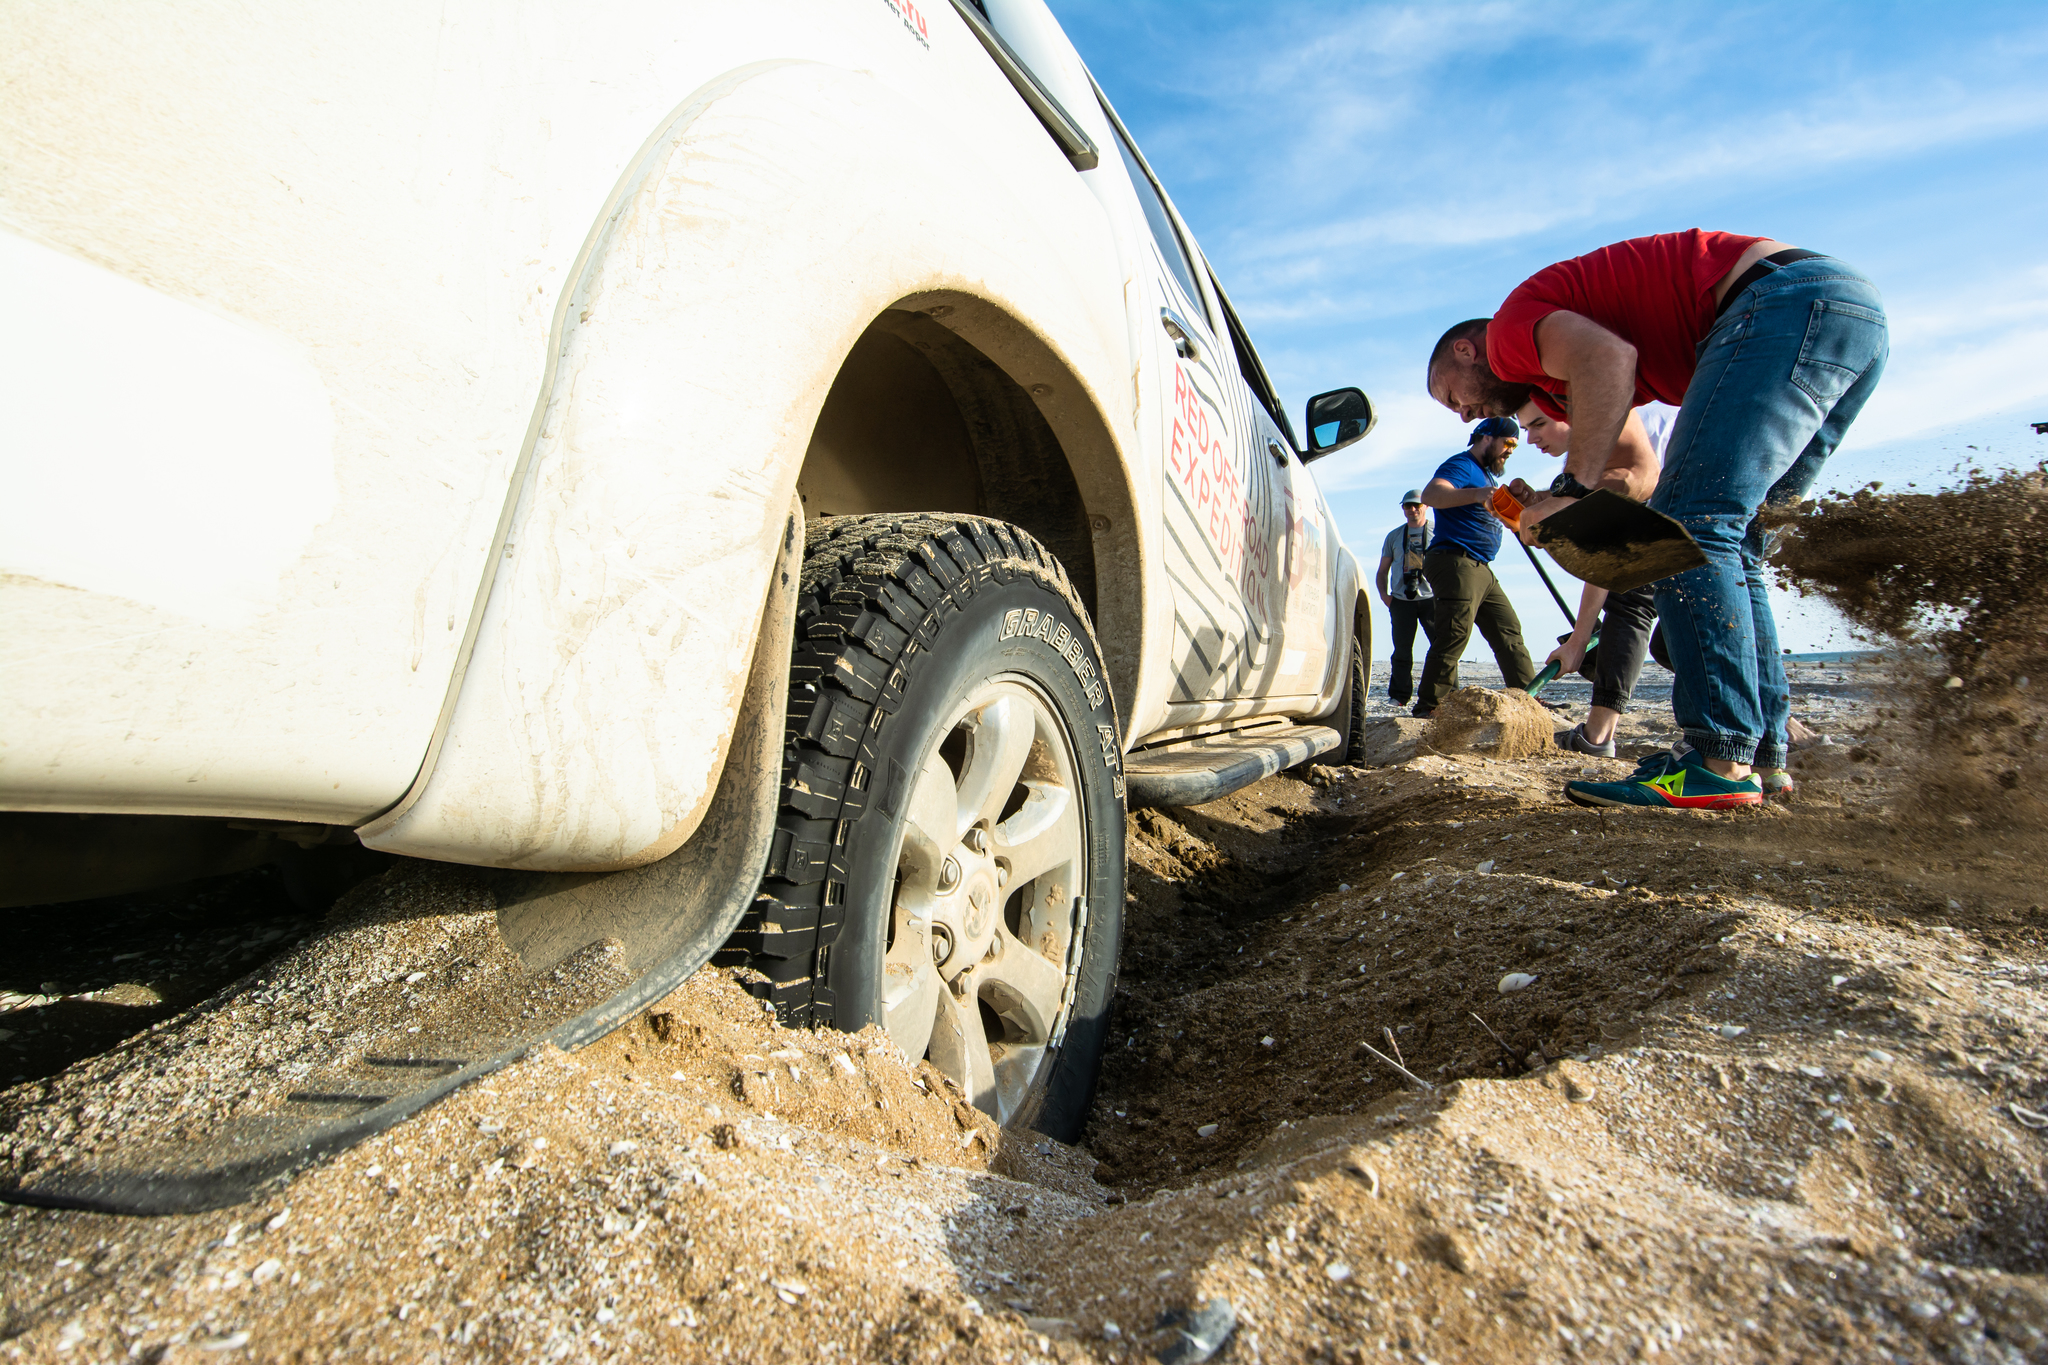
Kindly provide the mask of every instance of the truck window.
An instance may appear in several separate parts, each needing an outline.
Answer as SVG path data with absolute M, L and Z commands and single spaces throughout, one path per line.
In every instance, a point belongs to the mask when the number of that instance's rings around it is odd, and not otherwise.
M 1299 446 L 1273 385 L 1227 295 L 1212 273 L 1210 277 L 1222 306 L 1241 375 L 1246 385 L 1298 454 Z
M 1168 211 L 1161 191 L 1130 143 L 1119 121 L 1111 114 L 1109 118 L 1117 144 L 1158 249 L 1184 290 L 1187 298 L 1202 315 L 1205 321 L 1210 321 L 1203 296 L 1196 286 L 1190 256 Z

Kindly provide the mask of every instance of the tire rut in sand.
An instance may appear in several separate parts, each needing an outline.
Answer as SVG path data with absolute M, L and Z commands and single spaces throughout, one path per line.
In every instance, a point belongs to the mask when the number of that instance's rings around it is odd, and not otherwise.
M 1724 969 L 1718 941 L 1739 918 L 1699 897 L 1658 896 L 1631 870 L 1636 861 L 1596 812 L 1522 807 L 1520 800 L 1454 779 L 1444 759 L 1427 759 L 1345 784 L 1373 783 L 1370 815 L 1350 817 L 1302 782 L 1277 779 L 1197 811 L 1142 811 L 1131 816 L 1131 893 L 1121 994 L 1087 1144 L 1103 1164 L 1096 1177 L 1132 1195 L 1230 1170 L 1284 1121 L 1352 1114 L 1398 1092 L 1404 1084 L 1364 1046 L 1397 1055 L 1428 1082 L 1521 1075 L 1562 1057 L 1587 1057 L 1632 1035 L 1634 1014 Z M 1541 988 L 1502 993 L 1498 983 L 1512 972 L 1534 977 Z M 1570 851 L 1581 831 L 1597 854 Z M 1496 821 L 1518 822 L 1501 838 Z

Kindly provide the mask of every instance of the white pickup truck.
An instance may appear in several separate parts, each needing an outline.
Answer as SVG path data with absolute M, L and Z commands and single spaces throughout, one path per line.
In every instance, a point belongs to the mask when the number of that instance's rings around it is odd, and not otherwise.
M 24 1 L 0 17 L 7 174 L 0 178 L 0 271 L 11 305 L 0 511 L 0 903 L 39 903 L 236 866 L 261 845 L 354 846 L 495 870 L 505 936 L 537 970 L 596 937 L 619 942 L 638 975 L 633 989 L 551 1026 L 558 1042 L 592 1037 L 720 952 L 789 1020 L 856 1028 L 877 1020 L 999 1118 L 1071 1139 L 1085 1117 L 1114 986 L 1126 799 L 1192 803 L 1346 743 L 1370 640 L 1362 578 L 1306 466 L 1370 430 L 1371 404 L 1354 388 L 1315 398 L 1299 443 L 1233 307 L 1136 146 L 1041 0 L 601 0 L 362 5 Z

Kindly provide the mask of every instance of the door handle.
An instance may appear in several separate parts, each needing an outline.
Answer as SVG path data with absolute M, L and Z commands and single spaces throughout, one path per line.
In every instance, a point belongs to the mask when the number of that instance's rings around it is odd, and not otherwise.
M 1176 353 L 1182 358 L 1205 364 L 1200 345 L 1192 328 L 1170 308 L 1162 307 L 1160 311 L 1161 325 L 1173 342 Z
M 1267 447 L 1269 453 L 1280 465 L 1285 466 L 1288 462 L 1288 452 L 1277 442 L 1268 437 Z

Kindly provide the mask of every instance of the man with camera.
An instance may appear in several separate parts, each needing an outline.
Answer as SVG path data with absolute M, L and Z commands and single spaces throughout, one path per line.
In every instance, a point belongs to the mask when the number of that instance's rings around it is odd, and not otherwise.
M 1402 498 L 1404 521 L 1386 535 L 1376 575 L 1377 592 L 1388 612 L 1392 642 L 1387 698 L 1397 705 L 1408 705 L 1412 697 L 1413 643 L 1418 624 L 1429 642 L 1435 641 L 1434 595 L 1423 570 L 1431 532 L 1428 508 L 1422 503 L 1420 490 L 1409 490 Z M 1398 565 L 1401 572 L 1390 588 L 1390 571 Z

